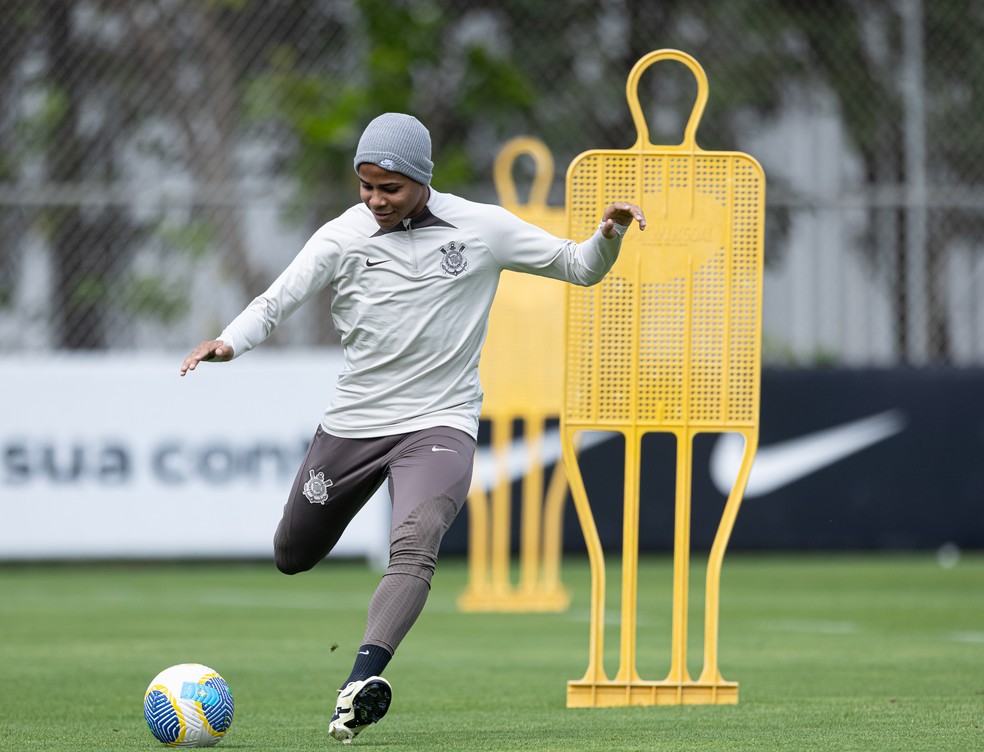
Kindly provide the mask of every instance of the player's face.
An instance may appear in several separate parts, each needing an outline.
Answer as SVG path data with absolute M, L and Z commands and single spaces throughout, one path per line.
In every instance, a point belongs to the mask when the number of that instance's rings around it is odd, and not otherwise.
M 408 217 L 416 216 L 425 208 L 429 193 L 429 188 L 400 173 L 389 171 L 370 163 L 363 163 L 357 168 L 360 181 L 360 198 L 372 213 L 379 226 L 383 229 L 392 229 Z

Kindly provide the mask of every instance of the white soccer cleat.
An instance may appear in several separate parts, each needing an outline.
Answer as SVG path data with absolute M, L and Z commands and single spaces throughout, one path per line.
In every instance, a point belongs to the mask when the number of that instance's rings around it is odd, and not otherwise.
M 331 737 L 348 744 L 367 726 L 380 720 L 388 710 L 392 696 L 392 688 L 387 680 L 378 676 L 373 676 L 364 680 L 350 682 L 339 692 L 335 710 L 328 730 Z

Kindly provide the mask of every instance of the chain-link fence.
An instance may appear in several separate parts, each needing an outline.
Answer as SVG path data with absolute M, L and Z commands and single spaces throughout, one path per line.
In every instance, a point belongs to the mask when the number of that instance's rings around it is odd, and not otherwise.
M 768 362 L 798 365 L 982 364 L 984 358 L 984 229 L 978 185 L 984 175 L 984 128 L 976 112 L 984 80 L 984 4 L 973 0 L 659 0 L 62 0 L 3 0 L 0 9 L 0 341 L 3 352 L 56 349 L 186 348 L 213 335 L 283 268 L 315 228 L 358 199 L 351 157 L 363 124 L 383 110 L 412 111 L 428 125 L 435 143 L 435 188 L 494 202 L 491 166 L 500 145 L 517 134 L 536 136 L 551 148 L 558 168 L 550 200 L 561 204 L 565 166 L 586 148 L 628 148 L 636 136 L 625 98 L 627 72 L 642 55 L 665 46 L 685 50 L 700 60 L 710 80 L 710 100 L 696 138 L 704 149 L 748 151 L 761 161 L 769 178 L 765 333 Z M 697 89 L 688 71 L 673 63 L 646 72 L 639 91 L 654 143 L 679 143 Z M 325 294 L 277 331 L 275 345 L 312 345 L 334 342 Z

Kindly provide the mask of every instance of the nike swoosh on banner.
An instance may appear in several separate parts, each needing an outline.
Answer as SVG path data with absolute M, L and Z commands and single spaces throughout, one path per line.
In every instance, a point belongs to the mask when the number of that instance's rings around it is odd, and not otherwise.
M 901 410 L 889 410 L 873 416 L 758 448 L 745 492 L 744 498 L 762 496 L 783 487 L 901 432 L 907 422 Z M 739 434 L 727 433 L 721 435 L 715 444 L 710 457 L 710 474 L 715 487 L 726 496 L 730 492 L 738 473 L 744 448 L 744 438 Z

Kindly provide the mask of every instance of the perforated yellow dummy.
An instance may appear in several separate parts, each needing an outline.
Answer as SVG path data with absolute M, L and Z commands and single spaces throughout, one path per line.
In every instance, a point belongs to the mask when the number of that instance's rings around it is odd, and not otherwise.
M 545 423 L 560 415 L 563 366 L 564 283 L 555 280 L 507 271 L 502 275 L 489 319 L 489 330 L 479 367 L 484 391 L 483 418 L 490 422 L 494 478 L 476 477 L 469 498 L 469 585 L 459 598 L 459 607 L 466 611 L 557 611 L 567 609 L 570 599 L 559 578 L 563 507 L 568 488 L 562 464 L 558 459 L 545 494 L 544 461 Z M 546 145 L 535 139 L 521 136 L 504 145 L 496 160 L 494 177 L 501 205 L 525 220 L 561 237 L 567 231 L 565 210 L 546 205 L 553 174 L 553 159 Z M 518 585 L 512 583 L 510 573 L 512 480 L 510 450 L 515 421 L 523 421 L 526 449 L 522 486 Z M 533 157 L 536 172 L 527 204 L 518 200 L 513 174 L 514 162 L 522 155 Z
M 591 150 L 574 159 L 567 174 L 568 237 L 581 237 L 593 231 L 602 212 L 613 197 L 638 203 L 647 215 L 647 230 L 627 233 L 617 263 L 603 282 L 593 288 L 568 288 L 562 444 L 574 501 L 586 540 L 592 571 L 592 589 L 589 661 L 584 678 L 568 683 L 567 705 L 571 707 L 629 705 L 737 703 L 738 683 L 724 680 L 718 668 L 719 588 L 723 557 L 749 474 L 758 440 L 765 177 L 759 164 L 745 153 L 705 151 L 697 146 L 694 136 L 708 96 L 707 76 L 695 59 L 677 50 L 659 50 L 640 59 L 629 75 L 626 93 L 639 138 L 630 150 Z M 641 440 L 649 432 L 671 433 L 676 439 L 676 468 L 673 599 L 669 673 L 663 680 L 644 680 L 637 671 L 637 604 L 638 580 L 639 504 L 666 503 L 663 499 L 639 498 Z M 738 432 L 745 440 L 743 460 L 710 551 L 705 586 L 704 662 L 701 674 L 694 680 L 687 665 L 692 449 L 695 436 L 703 432 Z M 605 560 L 574 448 L 578 432 L 591 429 L 618 432 L 625 436 L 624 501 L 620 658 L 615 678 L 609 678 L 604 667 Z M 697 80 L 697 98 L 680 145 L 652 145 L 638 97 L 638 83 L 644 70 L 664 60 L 684 64 Z

